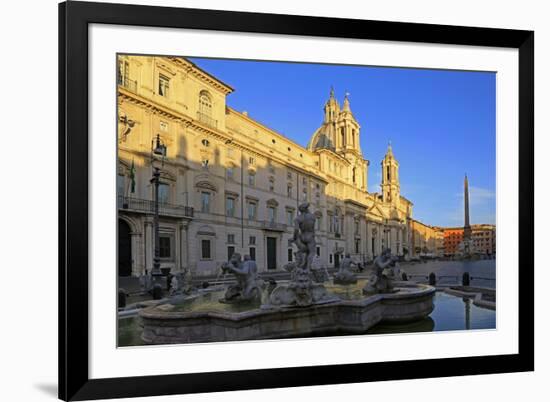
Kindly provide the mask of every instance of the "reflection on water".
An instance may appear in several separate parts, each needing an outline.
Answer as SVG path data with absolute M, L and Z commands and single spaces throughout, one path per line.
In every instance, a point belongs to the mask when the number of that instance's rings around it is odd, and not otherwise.
M 405 324 L 380 324 L 368 330 L 365 334 L 390 334 L 422 332 L 476 329 L 496 329 L 496 315 L 495 311 L 481 308 L 474 305 L 470 299 L 452 296 L 438 291 L 434 298 L 434 310 L 429 317 L 416 322 Z M 119 346 L 133 346 L 144 345 L 140 337 L 142 328 L 138 317 L 119 318 Z M 190 308 L 197 308 L 191 311 L 200 311 L 204 309 L 210 311 L 231 311 L 236 312 L 249 310 L 251 306 L 236 305 L 219 303 L 218 299 L 223 297 L 223 292 L 213 292 L 207 296 L 206 301 L 202 298 L 201 302 L 193 301 L 185 308 L 186 312 Z M 341 335 L 347 335 L 346 331 L 335 333 L 316 334 L 316 336 Z M 354 293 L 355 286 L 349 288 L 348 292 Z M 344 292 L 344 288 L 339 290 Z
M 496 329 L 496 312 L 492 310 L 482 308 L 475 306 L 471 300 L 467 298 L 462 298 L 449 295 L 442 292 L 437 292 L 434 298 L 434 310 L 429 317 L 424 320 L 410 324 L 380 324 L 370 329 L 367 333 L 372 334 L 419 332 L 477 329 Z

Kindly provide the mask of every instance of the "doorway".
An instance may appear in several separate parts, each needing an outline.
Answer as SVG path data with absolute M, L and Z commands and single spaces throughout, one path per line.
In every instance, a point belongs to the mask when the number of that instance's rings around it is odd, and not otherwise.
M 118 276 L 131 276 L 132 272 L 132 264 L 131 241 L 131 231 L 129 226 L 124 220 L 120 219 L 118 221 Z
M 277 238 L 273 237 L 267 237 L 267 269 L 269 270 L 273 270 L 277 268 L 277 248 L 276 244 Z

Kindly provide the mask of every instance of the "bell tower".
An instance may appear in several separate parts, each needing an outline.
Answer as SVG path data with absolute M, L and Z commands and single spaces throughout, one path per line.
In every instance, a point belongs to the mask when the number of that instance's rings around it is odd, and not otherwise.
M 336 121 L 340 112 L 340 107 L 337 100 L 335 98 L 334 94 L 334 90 L 331 86 L 330 94 L 329 98 L 325 104 L 324 109 L 325 116 L 324 117 L 324 123 L 332 123 Z
M 346 93 L 343 103 L 342 109 L 339 116 L 337 127 L 337 134 L 336 145 L 337 151 L 347 153 L 351 151 L 361 155 L 360 141 L 359 136 L 359 125 L 352 114 L 349 97 L 349 93 Z
M 381 186 L 382 190 L 383 202 L 395 204 L 399 201 L 400 194 L 399 173 L 398 174 L 399 165 L 393 154 L 392 146 L 390 142 L 385 156 L 381 163 L 382 169 L 382 181 Z

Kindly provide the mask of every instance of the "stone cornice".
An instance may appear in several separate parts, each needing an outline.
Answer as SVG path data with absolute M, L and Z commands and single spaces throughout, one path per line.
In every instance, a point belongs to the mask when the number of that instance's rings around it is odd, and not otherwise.
M 197 65 L 186 59 L 179 57 L 168 57 L 166 58 L 181 68 L 183 68 L 187 73 L 191 74 L 202 81 L 205 82 L 216 89 L 222 92 L 226 95 L 234 91 L 234 88 L 198 67 Z
M 242 142 L 235 139 L 231 136 L 219 130 L 213 128 L 184 114 L 167 107 L 152 102 L 141 96 L 127 90 L 119 85 L 118 90 L 119 95 L 125 100 L 145 108 L 153 112 L 177 122 L 181 123 L 197 132 L 214 137 L 225 143 L 231 143 L 233 147 L 260 158 L 266 158 L 266 154 Z M 328 180 L 324 177 L 310 170 L 301 167 L 292 163 L 290 166 L 293 169 L 298 171 L 302 174 L 312 176 L 321 181 L 327 184 Z M 290 163 L 272 154 L 270 157 L 273 161 L 288 167 Z

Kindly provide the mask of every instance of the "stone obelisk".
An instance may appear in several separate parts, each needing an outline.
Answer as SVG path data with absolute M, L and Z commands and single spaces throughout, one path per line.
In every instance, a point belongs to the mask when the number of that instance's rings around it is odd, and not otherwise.
M 464 186 L 464 236 L 463 240 L 465 248 L 464 250 L 465 254 L 470 252 L 469 247 L 470 244 L 472 231 L 470 226 L 469 207 L 469 194 L 468 179 L 465 173 Z

